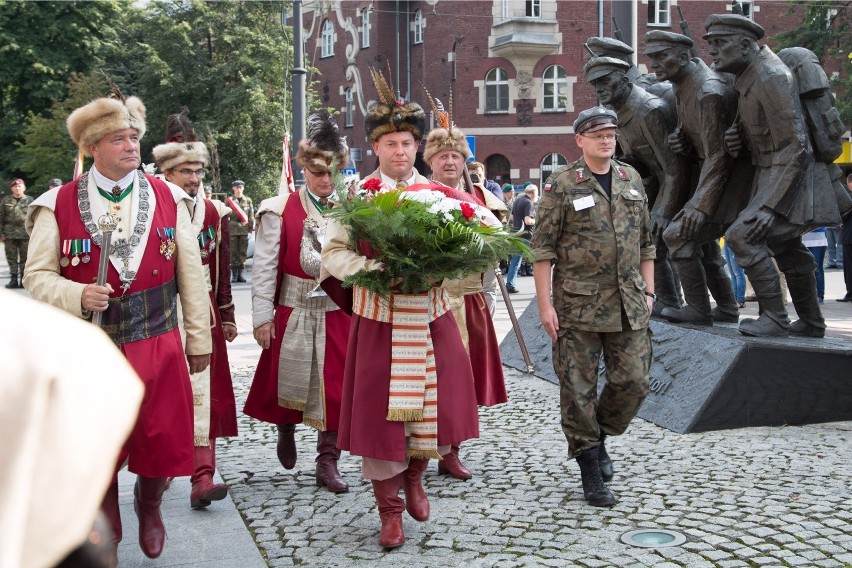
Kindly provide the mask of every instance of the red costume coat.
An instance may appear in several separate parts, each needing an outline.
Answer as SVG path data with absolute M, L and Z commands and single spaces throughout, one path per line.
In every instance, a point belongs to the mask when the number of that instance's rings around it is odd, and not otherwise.
M 120 349 L 145 384 L 145 393 L 136 423 L 120 455 L 118 464 L 129 458 L 128 470 L 146 477 L 186 476 L 194 474 L 193 431 L 193 405 L 188 366 L 179 330 L 176 326 L 171 331 L 149 338 L 120 345 Z M 150 234 L 139 270 L 127 294 L 164 285 L 175 277 L 175 255 L 168 259 L 160 252 L 161 239 L 157 236 L 157 229 L 176 228 L 177 207 L 172 192 L 164 182 L 146 175 L 151 191 L 155 194 L 156 200 Z M 90 235 L 81 220 L 78 203 L 78 180 L 64 184 L 58 193 L 54 213 L 60 234 L 60 244 L 66 239 L 89 239 Z M 60 268 L 60 274 L 66 279 L 82 283 L 90 283 L 96 280 L 101 248 L 93 244 L 90 254 L 91 262 Z M 111 297 L 118 297 L 122 295 L 121 281 L 115 268 L 110 264 L 107 279 L 114 291 Z M 85 346 L 81 346 L 81 356 L 85 356 Z M 96 358 L 96 352 L 88 355 Z
M 501 357 L 492 318 L 487 305 L 483 291 L 478 293 L 465 295 L 465 322 L 468 335 L 470 360 L 473 371 L 477 402 L 480 406 L 491 406 L 503 403 L 508 401 Z
M 269 348 L 262 352 L 243 412 L 247 415 L 266 422 L 277 424 L 294 424 L 302 422 L 302 412 L 278 406 L 278 369 L 282 340 L 293 308 L 279 304 L 276 297 L 274 321 L 275 336 Z M 350 318 L 342 309 L 326 312 L 326 336 L 323 380 L 326 411 L 326 431 L 337 431 L 340 418 L 341 395 L 347 340 L 349 336 Z M 278 266 L 278 288 L 284 273 L 304 279 L 312 278 L 301 267 L 299 257 L 304 220 L 308 217 L 297 192 L 288 197 L 282 216 Z
M 212 350 L 210 368 L 210 438 L 236 436 L 238 432 L 237 426 L 236 405 L 227 351 L 227 346 L 223 330 L 223 320 L 234 324 L 235 318 L 228 267 L 230 263 L 229 219 L 221 217 L 215 205 L 211 201 L 198 199 L 205 207 L 203 225 L 198 238 L 202 256 L 202 264 L 210 269 L 210 278 L 213 288 L 210 292 L 211 309 L 211 322 Z M 209 239 L 208 230 L 212 227 L 213 239 Z M 211 251 L 211 242 L 215 245 Z

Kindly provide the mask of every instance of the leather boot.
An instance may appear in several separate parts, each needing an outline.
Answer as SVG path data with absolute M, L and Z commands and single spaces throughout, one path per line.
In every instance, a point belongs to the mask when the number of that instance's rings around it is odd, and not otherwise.
M 403 500 L 399 496 L 399 491 L 402 485 L 402 473 L 389 479 L 378 481 L 373 479 L 372 484 L 381 522 L 381 528 L 379 538 L 379 544 L 385 548 L 392 549 L 401 546 L 405 541 L 405 536 L 403 531 L 402 512 L 405 507 Z
M 704 245 L 705 255 L 702 261 L 708 290 L 716 303 L 716 307 L 712 311 L 712 318 L 714 322 L 725 323 L 739 323 L 739 313 L 733 286 L 730 278 L 723 268 L 724 264 L 718 245 L 714 242 Z
M 9 283 L 5 284 L 5 288 L 10 289 L 14 289 L 19 287 L 18 284 L 18 278 L 16 274 L 11 274 Z
M 580 453 L 576 458 L 581 470 L 581 476 L 583 489 L 585 498 L 590 505 L 598 507 L 610 507 L 616 505 L 616 499 L 605 485 L 601 473 L 599 462 L 599 455 L 598 446 Z
M 113 542 L 116 547 L 122 541 L 122 527 L 120 514 L 118 477 L 114 477 L 105 495 L 101 505 L 101 510 L 112 528 L 113 536 Z
M 238 269 L 234 267 L 231 267 L 231 282 L 234 283 L 238 282 L 237 278 L 237 273 Z
M 657 296 L 657 300 L 655 307 L 659 305 L 661 310 L 666 307 L 670 307 L 678 309 L 683 306 L 678 287 L 675 278 L 670 259 L 668 257 L 668 250 L 664 243 L 660 242 L 657 246 L 657 259 L 654 263 L 654 290 Z
M 246 281 L 243 277 L 242 272 L 243 272 L 243 268 L 238 268 L 237 271 L 237 277 L 236 282 L 243 283 L 247 282 Z
M 341 452 L 336 446 L 338 433 L 326 431 L 318 433 L 316 468 L 316 485 L 325 487 L 330 491 L 336 493 L 341 493 L 348 492 L 349 486 L 340 475 L 337 465 Z
M 428 520 L 430 509 L 428 500 L 424 489 L 422 485 L 422 476 L 428 465 L 429 459 L 410 458 L 408 468 L 402 474 L 403 488 L 405 495 L 406 509 L 411 517 L 418 521 L 423 522 Z
M 134 506 L 139 522 L 139 543 L 142 551 L 148 558 L 156 558 L 160 556 L 163 549 L 165 537 L 165 529 L 161 516 L 160 507 L 165 486 L 165 478 L 152 478 L 137 476 L 137 480 L 134 490 Z
M 613 461 L 606 451 L 605 444 L 606 434 L 601 433 L 600 443 L 598 447 L 598 461 L 603 481 L 607 482 L 611 481 L 614 475 Z
M 740 322 L 739 330 L 743 335 L 750 336 L 772 337 L 777 336 L 784 337 L 788 335 L 790 323 L 782 298 L 779 272 L 770 258 L 764 258 L 752 266 L 745 268 L 745 272 L 756 294 L 759 305 L 760 317 L 756 319 L 752 318 L 745 318 Z
M 821 338 L 825 336 L 826 325 L 820 309 L 817 297 L 815 273 L 811 272 L 806 274 L 794 274 L 788 273 L 786 277 L 787 283 L 792 300 L 799 319 L 790 325 L 789 332 L 792 335 Z
M 451 450 L 438 461 L 438 474 L 448 474 L 456 479 L 467 480 L 472 478 L 472 472 L 460 461 L 459 454 L 459 446 L 451 446 Z
M 278 431 L 277 454 L 280 463 L 285 469 L 290 470 L 294 468 L 297 460 L 297 453 L 294 436 L 295 430 L 295 424 L 278 424 Z
M 665 308 L 661 313 L 662 317 L 676 323 L 690 323 L 704 325 L 712 325 L 711 308 L 703 266 L 698 258 L 678 259 L 674 261 L 677 266 L 687 305 L 681 309 Z
M 191 508 L 204 508 L 210 505 L 212 501 L 223 500 L 228 494 L 228 486 L 224 484 L 217 484 L 213 482 L 213 476 L 215 472 L 215 440 L 211 440 L 209 447 L 194 447 L 195 474 L 191 478 L 192 489 L 190 499 Z

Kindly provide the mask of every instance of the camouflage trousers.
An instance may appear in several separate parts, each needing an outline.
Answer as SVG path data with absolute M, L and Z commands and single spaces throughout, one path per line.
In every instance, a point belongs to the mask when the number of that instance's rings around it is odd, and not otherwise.
M 232 268 L 243 268 L 245 263 L 248 246 L 248 235 L 240 235 L 230 234 L 230 264 Z
M 636 415 L 649 390 L 649 374 L 652 355 L 650 328 L 632 331 L 625 325 L 626 332 L 596 332 L 569 330 L 562 333 L 553 347 L 553 360 L 555 372 L 560 382 L 561 425 L 569 445 L 570 456 L 575 457 L 583 451 L 598 446 L 601 434 L 614 435 L 622 434 Z M 602 352 L 607 382 L 598 398 L 598 369 Z
M 15 275 L 22 276 L 27 259 L 27 252 L 29 239 L 6 238 L 4 242 L 5 244 L 5 252 L 11 275 Z

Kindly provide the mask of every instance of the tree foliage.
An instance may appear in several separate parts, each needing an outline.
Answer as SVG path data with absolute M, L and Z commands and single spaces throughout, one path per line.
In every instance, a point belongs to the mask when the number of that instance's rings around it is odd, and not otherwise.
M 187 106 L 199 137 L 218 151 L 218 169 L 212 179 L 223 179 L 226 191 L 232 179 L 245 179 L 247 191 L 255 200 L 277 193 L 282 157 L 281 145 L 288 117 L 285 113 L 285 61 L 292 61 L 291 44 L 279 20 L 285 1 L 250 1 L 154 0 L 140 7 L 127 0 L 93 2 L 0 2 L 0 143 L 13 150 L 0 157 L 0 178 L 24 174 L 31 186 L 53 177 L 69 178 L 75 152 L 63 123 L 69 112 L 90 99 L 110 92 L 103 78 L 91 73 L 103 69 L 125 94 L 139 96 L 146 105 L 148 130 L 142 141 L 142 162 L 152 162 L 151 147 L 164 142 L 165 117 Z
M 797 46 L 808 48 L 816 54 L 825 66 L 829 60 L 839 61 L 839 68 L 826 67 L 826 71 L 832 79 L 832 90 L 838 94 L 836 105 L 846 125 L 852 124 L 852 58 L 852 1 L 824 0 L 789 0 L 791 11 L 802 15 L 802 23 L 800 27 L 779 33 L 774 38 L 778 43 L 778 49 Z

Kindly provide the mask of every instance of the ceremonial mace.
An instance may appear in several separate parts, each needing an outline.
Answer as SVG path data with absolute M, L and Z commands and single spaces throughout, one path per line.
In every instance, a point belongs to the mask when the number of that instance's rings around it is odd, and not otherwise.
M 499 268 L 493 269 L 503 297 L 512 325 L 515 334 L 526 366 L 527 373 L 533 373 L 535 369 L 533 365 L 524 340 L 514 309 L 510 296 L 501 272 Z M 467 167 L 462 166 L 466 185 L 470 190 L 471 195 L 475 195 L 473 188 L 474 187 Z
M 109 261 L 111 250 L 111 234 L 116 230 L 117 223 L 114 217 L 109 214 L 105 214 L 98 219 L 98 227 L 102 234 L 102 239 L 97 278 L 96 283 L 99 286 L 105 286 L 107 277 L 107 273 L 109 266 Z M 102 322 L 103 312 L 93 312 L 92 323 L 100 328 Z

